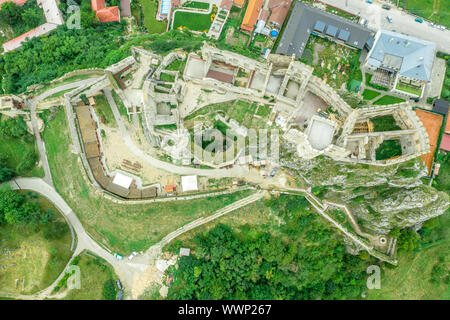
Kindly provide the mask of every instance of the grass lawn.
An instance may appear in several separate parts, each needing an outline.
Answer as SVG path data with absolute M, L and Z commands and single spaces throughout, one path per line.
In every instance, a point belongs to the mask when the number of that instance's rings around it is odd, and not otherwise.
M 257 110 L 256 115 L 260 116 L 264 118 L 268 117 L 269 116 L 271 112 L 271 108 L 267 105 L 260 105 Z
M 421 247 L 414 252 L 410 253 L 399 252 L 398 263 L 397 268 L 382 266 L 381 283 L 381 289 L 368 291 L 367 299 L 405 299 L 424 300 L 435 299 L 450 300 L 450 287 L 443 280 L 435 282 L 431 282 L 433 267 L 439 264 L 446 266 L 447 274 L 450 267 L 450 259 L 448 253 L 450 249 L 450 239 L 448 236 L 448 232 L 450 225 L 450 209 L 447 212 L 436 218 L 439 224 L 426 236 L 420 229 L 419 233 L 422 236 Z
M 200 9 L 207 9 L 209 8 L 209 4 L 208 3 L 193 1 L 189 1 L 182 5 L 184 7 Z
M 150 34 L 158 33 L 162 33 L 166 31 L 167 25 L 164 21 L 160 21 L 156 20 L 156 15 L 158 8 L 158 2 L 154 0 L 139 0 L 139 4 L 140 4 L 143 11 L 144 18 L 143 21 L 144 24 Z
M 171 64 L 166 67 L 166 70 L 175 71 L 179 71 L 181 75 L 185 72 L 184 71 L 186 65 L 187 59 L 183 60 L 179 59 L 175 59 Z
M 365 100 L 371 100 L 380 95 L 380 93 L 378 92 L 367 89 L 365 89 L 362 95 Z
M 43 289 L 50 285 L 59 275 L 63 270 L 69 259 L 72 254 L 70 250 L 72 238 L 69 227 L 65 224 L 65 232 L 60 239 L 48 240 L 44 238 L 44 227 L 25 227 L 2 224 L 0 230 L 0 265 L 0 292 L 30 294 Z M 40 204 L 42 211 L 49 209 L 53 210 L 57 216 L 57 221 L 65 222 L 64 218 L 60 215 L 58 211 L 47 199 L 34 194 L 33 198 L 37 197 L 36 201 Z M 21 191 L 27 195 L 32 193 Z M 16 288 L 16 279 L 20 279 L 19 280 Z M 7 249 L 11 253 L 6 253 Z
M 175 76 L 174 76 L 170 74 L 165 73 L 161 73 L 160 76 L 160 80 L 167 82 L 174 82 L 175 80 Z
M 67 126 L 64 110 L 60 110 L 57 116 L 47 126 L 43 135 L 46 145 L 50 166 L 56 189 L 67 202 L 77 215 L 86 229 L 96 241 L 103 243 L 114 251 L 126 255 L 133 251 L 138 251 L 146 249 L 172 231 L 200 217 L 206 216 L 225 206 L 250 194 L 250 190 L 217 197 L 207 197 L 194 200 L 165 202 L 146 204 L 118 204 L 106 199 L 97 193 L 93 187 L 85 180 L 82 166 L 77 156 L 71 153 L 71 140 Z
M 372 104 L 377 105 L 387 105 L 399 103 L 404 102 L 406 101 L 403 99 L 391 96 L 386 95 L 377 100 Z
M 125 117 L 128 121 L 129 122 L 131 122 L 131 118 L 129 117 L 128 116 L 127 110 L 122 100 L 117 93 L 113 90 L 111 91 L 112 95 L 112 96 L 117 106 L 119 112 L 121 116 Z
M 100 120 L 104 122 L 106 126 L 113 127 L 117 127 L 117 123 L 116 122 L 110 106 L 105 96 L 103 95 L 98 95 L 94 97 L 96 102 L 95 106 L 94 108 Z
M 305 58 L 300 60 L 314 67 L 313 75 L 326 80 L 327 84 L 334 88 L 339 89 L 345 84 L 349 82 L 353 68 L 350 62 L 357 65 L 358 55 L 359 51 L 348 48 L 317 36 L 312 35 L 309 39 L 304 52 L 307 52 Z
M 73 289 L 66 294 L 65 300 L 104 300 L 103 292 L 103 288 L 106 282 L 112 280 L 114 281 L 114 286 L 117 294 L 118 290 L 114 280 L 119 279 L 114 272 L 112 267 L 104 260 L 88 253 L 83 253 L 78 256 L 79 258 L 76 264 L 80 267 L 81 281 L 81 289 Z
M 397 125 L 393 116 L 391 115 L 386 115 L 384 116 L 380 116 L 372 118 L 370 120 L 373 124 L 374 128 L 374 132 L 392 131 L 401 130 L 401 128 Z
M 404 91 L 405 92 L 414 94 L 418 96 L 420 96 L 422 91 L 422 88 L 418 89 L 416 89 L 410 86 L 401 84 L 402 83 L 397 83 L 396 88 L 398 90 Z
M 22 138 L 15 138 L 7 136 L 0 134 L 0 155 L 7 157 L 7 163 L 8 167 L 12 168 L 19 176 L 28 177 L 44 177 L 44 172 L 42 167 L 38 167 L 34 166 L 28 170 L 16 170 L 17 166 L 33 152 L 36 156 L 39 162 L 39 155 L 35 141 L 34 136 L 28 134 Z
M 402 151 L 401 146 L 399 140 L 384 140 L 377 149 L 376 152 L 376 160 L 383 160 L 402 155 Z
M 448 153 L 443 159 L 442 161 L 438 161 L 442 164 L 441 165 L 438 176 L 434 178 L 433 182 L 433 186 L 437 189 L 443 191 L 445 191 L 450 194 L 450 153 Z
M 173 29 L 176 29 L 181 26 L 186 27 L 191 30 L 196 31 L 200 31 L 207 32 L 209 29 L 212 23 L 210 14 L 204 14 L 192 12 L 188 12 L 176 11 L 174 14 Z
M 450 17 L 449 12 L 450 4 L 450 0 L 412 0 L 404 1 L 406 0 L 401 0 L 399 6 L 403 6 L 406 1 L 406 9 L 410 12 L 447 27 L 450 28 Z

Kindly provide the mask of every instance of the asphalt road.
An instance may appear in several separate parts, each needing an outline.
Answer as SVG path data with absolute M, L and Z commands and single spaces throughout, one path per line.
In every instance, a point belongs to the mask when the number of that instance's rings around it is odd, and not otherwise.
M 365 0 L 320 0 L 323 2 L 346 11 L 360 16 L 368 21 L 368 27 L 374 30 L 383 29 L 402 33 L 413 36 L 436 43 L 439 51 L 450 53 L 450 30 L 440 30 L 434 27 L 431 27 L 427 21 L 420 23 L 414 21 L 415 16 L 411 15 L 406 12 L 399 9 L 389 3 L 391 10 L 382 9 L 381 6 L 385 2 L 375 1 L 371 4 L 366 3 Z M 392 23 L 389 23 L 386 18 L 389 15 L 392 19 Z

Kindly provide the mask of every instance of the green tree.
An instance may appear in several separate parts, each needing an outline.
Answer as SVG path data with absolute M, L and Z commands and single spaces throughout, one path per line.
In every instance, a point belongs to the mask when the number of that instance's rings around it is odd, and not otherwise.
M 5 2 L 1 5 L 0 16 L 0 21 L 7 24 L 12 25 L 19 24 L 22 20 L 21 13 L 22 11 L 20 7 L 20 6 L 11 1 L 7 1 L 9 2 Z
M 115 300 L 116 298 L 117 293 L 114 281 L 113 279 L 108 279 L 104 284 L 102 294 L 104 300 Z

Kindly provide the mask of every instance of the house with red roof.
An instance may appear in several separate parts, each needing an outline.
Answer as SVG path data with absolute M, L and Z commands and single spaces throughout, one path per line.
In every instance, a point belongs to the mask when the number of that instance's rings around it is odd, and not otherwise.
M 450 152 L 450 134 L 444 133 L 444 134 L 441 141 L 440 148 L 442 150 L 448 152 Z
M 95 11 L 97 17 L 100 22 L 107 22 L 120 21 L 120 11 L 118 6 L 106 7 L 106 5 L 105 0 L 91 0 L 91 6 L 93 11 Z

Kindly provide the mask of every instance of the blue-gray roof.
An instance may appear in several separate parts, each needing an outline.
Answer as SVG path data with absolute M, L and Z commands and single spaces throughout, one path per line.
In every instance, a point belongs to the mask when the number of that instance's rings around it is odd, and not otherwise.
M 336 35 L 338 30 L 338 28 L 332 25 L 330 25 L 327 27 L 326 34 L 333 37 L 337 36 Z
M 402 61 L 400 68 L 399 73 L 402 76 L 425 81 L 429 81 L 431 76 L 431 72 L 436 50 L 436 44 L 431 42 L 402 34 L 384 30 L 380 30 L 376 36 L 375 43 L 369 54 L 368 64 L 373 67 L 382 67 L 386 55 L 401 57 Z
M 321 32 L 323 32 L 326 26 L 327 25 L 323 22 L 318 20 L 318 22 L 317 20 L 314 26 L 314 30 Z
M 338 39 L 345 41 L 347 41 L 350 35 L 350 32 L 346 30 L 342 30 L 339 32 Z

